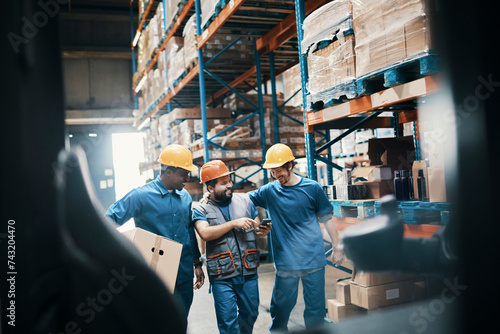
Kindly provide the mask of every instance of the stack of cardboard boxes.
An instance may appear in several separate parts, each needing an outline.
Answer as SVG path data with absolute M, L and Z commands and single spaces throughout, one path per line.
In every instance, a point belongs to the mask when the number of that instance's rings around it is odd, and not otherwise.
M 429 11 L 427 0 L 388 0 L 384 1 L 368 0 L 366 1 L 353 1 L 353 25 L 356 38 L 356 75 L 359 77 L 379 69 L 399 62 L 430 50 L 431 42 L 427 15 Z
M 301 90 L 302 88 L 300 66 L 299 62 L 297 64 L 287 70 L 283 73 L 284 95 L 284 99 L 289 101 L 285 105 L 295 107 L 303 105 L 303 99 Z
M 352 6 L 350 0 L 337 0 L 324 5 L 306 17 L 303 24 L 304 36 L 301 46 L 303 55 L 307 55 L 308 70 L 309 74 L 308 90 L 310 94 L 310 102 L 314 103 L 319 100 L 337 99 L 344 95 L 350 98 L 356 97 L 350 89 L 339 89 L 340 85 L 354 80 L 356 75 L 355 68 L 355 40 L 352 31 Z M 327 98 L 318 94 L 333 87 L 338 87 L 337 92 L 330 92 Z M 321 44 L 328 44 L 327 47 Z
M 328 309 L 328 315 L 330 319 L 336 322 L 348 317 L 363 315 L 370 311 L 386 307 L 420 300 L 426 298 L 427 294 L 426 280 L 425 277 L 408 274 L 375 273 L 359 271 L 354 269 L 352 277 L 336 281 L 336 292 L 335 299 L 329 299 L 327 303 Z
M 308 84 L 308 103 L 325 102 L 345 96 L 349 99 L 357 96 L 355 88 L 346 85 L 357 78 L 365 76 L 375 71 L 414 59 L 429 52 L 432 48 L 428 16 L 431 11 L 429 1 L 425 0 L 387 0 L 383 1 L 373 0 L 362 1 L 338 0 L 327 3 L 308 15 L 303 23 L 304 37 L 301 45 L 303 54 L 307 56 L 309 77 Z M 290 70 L 289 77 L 295 71 Z

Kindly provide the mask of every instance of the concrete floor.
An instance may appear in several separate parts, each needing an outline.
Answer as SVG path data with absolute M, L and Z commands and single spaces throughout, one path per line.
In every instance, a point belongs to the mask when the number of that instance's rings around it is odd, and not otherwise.
M 209 285 L 208 279 L 201 289 L 195 291 L 193 303 L 190 312 L 188 320 L 188 334 L 217 334 L 218 332 L 212 295 L 208 293 Z M 268 327 L 271 323 L 271 319 L 269 311 L 272 289 L 273 289 L 275 272 L 273 263 L 262 261 L 258 271 L 259 275 L 260 306 L 259 315 L 254 327 L 254 334 L 269 333 Z M 289 331 L 295 331 L 304 329 L 303 313 L 304 305 L 301 286 L 299 286 L 299 296 L 295 307 L 292 312 L 288 325 Z M 345 277 L 350 275 L 345 272 L 330 266 L 326 266 L 325 280 L 326 284 L 325 289 L 327 299 L 335 298 L 335 283 L 336 279 Z M 342 263 L 345 267 L 352 268 L 351 263 Z

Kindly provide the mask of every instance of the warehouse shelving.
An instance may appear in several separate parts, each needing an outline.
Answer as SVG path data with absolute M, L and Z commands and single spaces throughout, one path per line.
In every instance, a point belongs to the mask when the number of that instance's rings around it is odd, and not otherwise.
M 325 100 L 325 105 L 310 103 L 307 89 L 308 85 L 308 64 L 300 49 L 300 63 L 302 83 L 302 96 L 304 104 L 308 177 L 318 181 L 317 162 L 323 162 L 327 167 L 327 184 L 333 185 L 332 169 L 344 170 L 337 162 L 342 157 L 333 157 L 329 151 L 327 157 L 320 154 L 330 149 L 332 145 L 338 142 L 344 137 L 360 128 L 393 128 L 395 137 L 401 136 L 400 124 L 413 121 L 413 133 L 415 148 L 415 160 L 420 160 L 420 142 L 418 128 L 417 100 L 438 92 L 441 87 L 436 55 L 430 53 L 411 59 L 408 63 L 402 62 L 395 66 L 376 73 L 377 89 L 371 91 L 368 75 L 350 81 L 348 89 L 341 87 L 339 91 L 354 92 L 339 100 L 331 99 Z M 404 235 L 408 237 L 428 238 L 448 222 L 452 207 L 450 203 L 421 202 L 413 201 L 398 201 L 398 211 L 404 223 Z M 380 205 L 378 200 L 331 200 L 334 211 L 334 225 L 338 231 L 380 214 Z M 340 136 L 332 139 L 318 148 L 314 138 L 317 129 L 348 129 Z M 305 18 L 304 1 L 296 0 L 298 39 L 299 49 L 305 34 L 302 27 Z M 355 155 L 347 158 L 359 164 L 368 160 L 366 156 Z M 401 68 L 407 69 L 409 65 L 418 68 L 407 77 Z M 392 112 L 392 117 L 379 117 L 382 112 Z M 340 269 L 350 273 L 344 267 Z M 331 254 L 331 248 L 326 254 Z M 334 265 L 329 260 L 328 265 Z
M 265 153 L 265 138 L 261 138 L 260 156 L 256 156 L 259 150 L 226 150 L 211 140 L 217 136 L 224 134 L 224 131 L 211 138 L 207 138 L 206 118 L 204 119 L 206 103 L 199 104 L 200 100 L 210 104 L 223 98 L 228 91 L 245 98 L 239 94 L 248 91 L 249 87 L 256 87 L 258 97 L 262 96 L 261 85 L 262 81 L 271 80 L 273 90 L 272 94 L 275 98 L 275 77 L 297 63 L 298 59 L 294 5 L 294 1 L 269 1 L 264 5 L 258 1 L 231 0 L 233 1 L 219 1 L 218 11 L 206 26 L 205 30 L 201 31 L 200 22 L 197 22 L 198 34 L 198 48 L 201 53 L 196 64 L 178 82 L 176 86 L 157 100 L 148 108 L 148 112 L 142 116 L 138 128 L 144 127 L 152 117 L 166 111 L 164 106 L 169 105 L 168 111 L 172 110 L 172 105 L 190 108 L 200 105 L 204 124 L 205 152 L 202 156 L 196 154 L 195 159 L 209 160 L 215 158 L 230 160 L 237 167 L 247 164 L 260 165 Z M 222 28 L 229 29 L 234 38 L 253 39 L 255 59 L 255 65 L 250 63 L 229 68 L 202 63 L 205 44 Z M 177 33 L 194 7 L 199 6 L 196 0 L 184 1 L 182 11 L 142 73 L 136 75 L 134 89 L 136 90 L 141 78 L 154 68 L 159 52 L 164 48 L 170 37 Z M 312 11 L 328 1 L 311 0 L 306 2 L 307 12 Z M 262 104 L 255 106 L 255 111 L 243 119 L 246 120 L 255 115 L 263 115 Z M 224 49 L 210 60 L 217 58 L 224 60 Z M 299 156 L 305 156 L 305 150 L 298 149 L 293 152 Z M 274 113 L 279 113 L 279 107 L 273 98 Z M 218 147 L 220 150 L 210 150 L 208 145 Z M 269 57 L 261 57 L 265 53 L 269 53 Z M 265 182 L 267 182 L 267 173 L 264 173 Z M 240 120 L 233 127 L 244 122 Z M 197 7 L 198 21 L 200 13 Z

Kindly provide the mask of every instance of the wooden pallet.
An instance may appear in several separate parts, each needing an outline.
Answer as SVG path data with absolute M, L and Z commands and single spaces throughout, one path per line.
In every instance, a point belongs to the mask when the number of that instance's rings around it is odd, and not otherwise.
M 185 68 L 185 72 L 186 74 L 192 71 L 198 64 L 198 58 L 195 58 L 189 62 L 186 66 Z
M 357 97 L 357 88 L 355 79 L 328 89 L 322 92 L 314 94 L 308 95 L 307 99 L 308 103 L 307 110 L 312 111 L 322 110 L 322 109 L 331 105 L 338 104 Z
M 357 95 L 360 96 L 369 95 L 385 89 L 391 87 L 410 82 L 419 78 L 437 73 L 438 71 L 438 64 L 437 57 L 431 53 L 427 52 L 382 68 L 378 70 L 371 72 L 356 79 L 356 85 Z
M 339 218 L 352 218 L 363 219 L 370 218 L 375 216 L 375 200 L 332 200 L 333 212 L 333 216 Z
M 404 223 L 413 225 L 426 224 L 438 225 L 442 226 L 448 223 L 451 210 L 451 205 L 448 203 L 423 202 L 417 201 L 402 201 L 398 203 L 398 211 L 401 213 Z M 375 205 L 375 215 L 380 214 L 380 206 L 378 202 Z

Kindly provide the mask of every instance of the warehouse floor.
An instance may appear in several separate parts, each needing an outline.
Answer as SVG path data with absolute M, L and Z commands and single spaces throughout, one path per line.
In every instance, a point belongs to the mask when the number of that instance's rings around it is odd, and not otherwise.
M 188 334 L 217 334 L 218 332 L 212 295 L 208 293 L 209 287 L 208 279 L 201 289 L 196 291 L 188 320 Z M 271 323 L 270 313 L 268 312 L 274 283 L 274 274 L 275 272 L 273 263 L 262 261 L 259 270 L 259 280 L 260 302 L 259 316 L 254 327 L 254 334 L 269 333 L 268 327 Z M 289 322 L 289 331 L 301 330 L 305 328 L 303 318 L 304 303 L 303 299 L 301 286 L 299 286 L 299 296 L 295 307 L 292 312 Z M 326 298 L 331 299 L 335 297 L 335 283 L 336 279 L 349 276 L 349 274 L 327 265 L 325 277 L 326 281 Z M 343 265 L 349 268 L 353 268 L 349 264 L 345 263 Z

